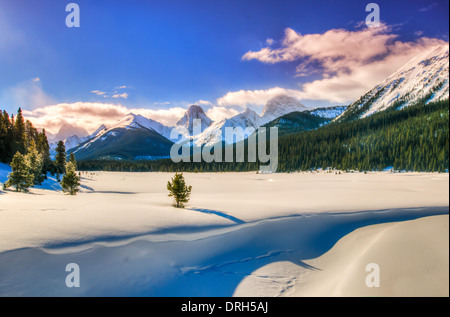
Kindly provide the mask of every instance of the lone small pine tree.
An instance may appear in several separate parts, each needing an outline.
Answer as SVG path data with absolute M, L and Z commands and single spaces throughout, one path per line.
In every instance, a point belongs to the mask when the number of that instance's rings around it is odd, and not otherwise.
M 72 162 L 69 162 L 66 168 L 67 172 L 66 173 L 63 177 L 61 181 L 61 184 L 63 192 L 67 192 L 70 195 L 76 195 L 76 194 L 79 190 L 78 186 L 80 185 L 80 177 L 76 175 L 75 168 Z
M 169 181 L 167 184 L 167 188 L 169 191 L 168 197 L 174 197 L 174 202 L 173 206 L 179 208 L 184 208 L 184 203 L 187 203 L 191 194 L 192 186 L 186 186 L 184 177 L 182 173 L 176 173 L 171 182 Z

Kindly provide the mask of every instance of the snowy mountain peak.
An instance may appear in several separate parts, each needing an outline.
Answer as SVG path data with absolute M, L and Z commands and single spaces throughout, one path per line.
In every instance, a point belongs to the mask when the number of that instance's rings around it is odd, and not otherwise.
M 256 112 L 249 108 L 246 108 L 246 109 L 242 114 L 247 117 L 256 117 L 260 118 L 260 117 Z
M 131 113 L 130 113 L 113 125 L 114 128 L 123 127 L 121 128 L 125 128 L 138 127 L 135 125 L 139 125 L 143 127 L 147 127 L 153 120 L 145 118 L 145 117 Z
M 248 108 L 245 108 L 247 109 L 243 112 L 231 118 L 227 119 L 228 120 L 236 122 L 239 122 L 242 126 L 249 127 L 258 128 L 256 127 L 260 126 L 261 118 L 256 112 Z
M 212 124 L 212 120 L 206 115 L 201 107 L 197 105 L 191 105 L 187 110 L 182 118 L 177 122 L 177 126 L 182 126 L 187 128 L 192 135 L 193 131 L 193 119 L 197 119 L 201 120 L 201 131 L 203 131 L 207 128 Z
M 92 133 L 89 138 L 95 137 L 97 135 L 102 132 L 102 131 L 107 129 L 105 125 L 103 124 L 101 124 L 99 128 Z
M 147 129 L 152 130 L 160 134 L 166 138 L 169 139 L 171 128 L 168 127 L 156 121 L 134 113 L 130 113 L 116 123 L 106 129 L 100 129 L 101 127 L 97 130 L 100 130 L 100 133 L 96 133 L 99 135 L 103 134 L 113 129 L 120 128 L 124 128 L 128 129 L 135 128 L 143 128 Z
M 68 123 L 64 123 L 60 128 L 57 134 L 50 140 L 48 141 L 53 142 L 57 142 L 62 140 L 63 141 L 70 137 L 75 135 L 79 137 L 85 137 L 89 135 L 88 130 L 87 132 L 84 128 L 75 126 Z
M 194 142 L 197 146 L 206 145 L 212 146 L 215 143 L 224 141 L 228 144 L 230 144 L 244 140 L 258 128 L 261 124 L 261 117 L 254 111 L 248 108 L 243 112 L 238 114 L 230 118 L 215 122 L 214 122 L 204 131 L 194 138 Z M 225 135 L 225 128 L 231 128 L 235 132 L 234 136 Z
M 303 111 L 307 108 L 296 99 L 292 97 L 285 95 L 277 95 L 271 99 L 267 102 L 264 108 L 261 116 L 264 123 L 266 123 L 274 119 L 291 112 L 298 111 Z

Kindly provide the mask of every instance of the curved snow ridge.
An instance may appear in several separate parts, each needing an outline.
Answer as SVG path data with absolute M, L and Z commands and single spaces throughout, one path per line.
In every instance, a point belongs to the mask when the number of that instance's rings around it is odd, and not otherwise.
M 380 296 L 384 297 L 411 296 L 448 296 L 448 215 L 437 215 L 398 222 L 382 223 L 358 228 L 344 236 L 327 252 L 317 257 L 307 260 L 309 267 L 289 261 L 273 261 L 266 265 L 259 267 L 240 282 L 232 295 L 238 297 L 248 296 L 265 297 L 280 296 L 303 297 L 355 297 Z M 372 270 L 378 269 L 379 282 L 377 287 L 370 287 L 367 283 L 369 275 L 368 264 L 372 265 Z
M 48 254 L 73 254 L 101 247 L 111 248 L 118 247 L 124 247 L 140 241 L 157 243 L 168 242 L 189 242 L 225 235 L 240 230 L 256 230 L 260 227 L 277 223 L 284 225 L 280 222 L 296 222 L 304 220 L 313 224 L 308 228 L 308 232 L 314 232 L 317 228 L 313 227 L 316 225 L 322 226 L 321 221 L 334 223 L 337 225 L 347 221 L 367 221 L 366 225 L 381 222 L 408 220 L 426 216 L 434 215 L 449 214 L 449 206 L 434 206 L 427 207 L 373 210 L 369 211 L 341 212 L 335 213 L 331 212 L 295 214 L 286 216 L 267 218 L 250 222 L 237 223 L 226 225 L 219 225 L 204 227 L 195 227 L 169 228 L 163 232 L 157 232 L 138 234 L 134 234 L 126 236 L 109 236 L 97 237 L 90 241 L 74 241 L 59 243 L 55 243 L 38 248 Z
M 157 232 L 137 234 L 133 234 L 126 236 L 105 236 L 97 237 L 90 241 L 71 241 L 59 243 L 54 243 L 34 248 L 41 250 L 45 253 L 50 254 L 70 254 L 82 252 L 93 249 L 97 247 L 119 247 L 126 246 L 135 242 L 142 241 L 159 243 L 161 242 L 190 241 L 195 241 L 225 234 L 238 230 L 255 226 L 266 223 L 289 219 L 296 219 L 310 216 L 307 214 L 296 214 L 298 215 L 283 216 L 270 218 L 249 222 L 238 223 L 227 225 L 218 225 L 203 227 L 191 227 L 169 228 L 163 232 Z M 34 249 L 32 247 L 22 249 Z

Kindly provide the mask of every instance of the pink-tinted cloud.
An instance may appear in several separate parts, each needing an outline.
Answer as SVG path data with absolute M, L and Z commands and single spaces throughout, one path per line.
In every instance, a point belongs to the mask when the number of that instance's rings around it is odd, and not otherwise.
M 239 112 L 238 110 L 231 108 L 227 107 L 223 107 L 215 106 L 206 111 L 206 114 L 211 120 L 216 121 L 220 121 L 224 119 L 232 117 L 238 114 Z
M 30 111 L 24 110 L 23 112 L 25 117 L 34 123 L 33 124 L 39 128 L 43 128 L 52 133 L 57 133 L 60 127 L 65 123 L 85 128 L 88 132 L 92 132 L 98 128 L 101 124 L 110 125 L 121 119 L 130 112 L 142 115 L 162 123 L 169 126 L 174 125 L 184 113 L 186 109 L 179 107 L 161 110 L 156 110 L 141 108 L 137 108 L 131 109 L 119 104 L 98 103 L 88 102 L 77 102 L 73 103 L 62 103 L 43 107 Z
M 236 106 L 240 107 L 253 106 L 261 107 L 265 105 L 268 100 L 278 95 L 282 94 L 290 96 L 298 99 L 303 95 L 299 90 L 291 89 L 287 89 L 279 87 L 275 87 L 270 89 L 260 90 L 242 90 L 234 92 L 229 92 L 217 100 L 217 105 L 220 107 L 225 107 Z
M 112 95 L 112 98 L 120 98 L 127 99 L 128 97 L 128 93 L 124 93 L 120 94 L 116 94 Z
M 446 43 L 438 39 L 423 37 L 411 42 L 403 42 L 398 40 L 398 35 L 392 33 L 391 27 L 381 23 L 380 27 L 363 28 L 353 31 L 342 29 L 334 29 L 318 34 L 309 34 L 303 35 L 290 28 L 286 28 L 284 37 L 281 41 L 281 46 L 277 48 L 265 47 L 258 51 L 250 51 L 243 55 L 242 61 L 257 60 L 264 63 L 273 64 L 284 62 L 298 62 L 296 69 L 296 77 L 306 76 L 316 73 L 322 74 L 322 78 L 302 85 L 297 93 L 291 93 L 302 99 L 323 100 L 340 103 L 351 102 L 388 76 L 420 52 L 433 46 Z M 219 101 L 232 100 L 236 105 L 238 96 L 242 96 L 243 104 L 251 100 L 253 95 L 261 95 L 261 91 L 249 92 L 241 92 L 228 93 Z

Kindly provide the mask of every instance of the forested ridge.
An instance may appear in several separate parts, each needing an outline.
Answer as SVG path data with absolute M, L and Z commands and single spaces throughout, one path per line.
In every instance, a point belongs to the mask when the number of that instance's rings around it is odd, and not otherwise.
M 50 171 L 52 167 L 52 163 L 50 159 L 49 146 L 45 130 L 38 131 L 29 120 L 24 119 L 21 108 L 19 108 L 16 116 L 12 115 L 10 116 L 4 109 L 0 114 L 0 162 L 9 164 L 16 153 L 18 152 L 23 155 L 27 154 L 34 145 L 38 153 L 42 155 L 43 159 L 43 166 L 44 172 Z

